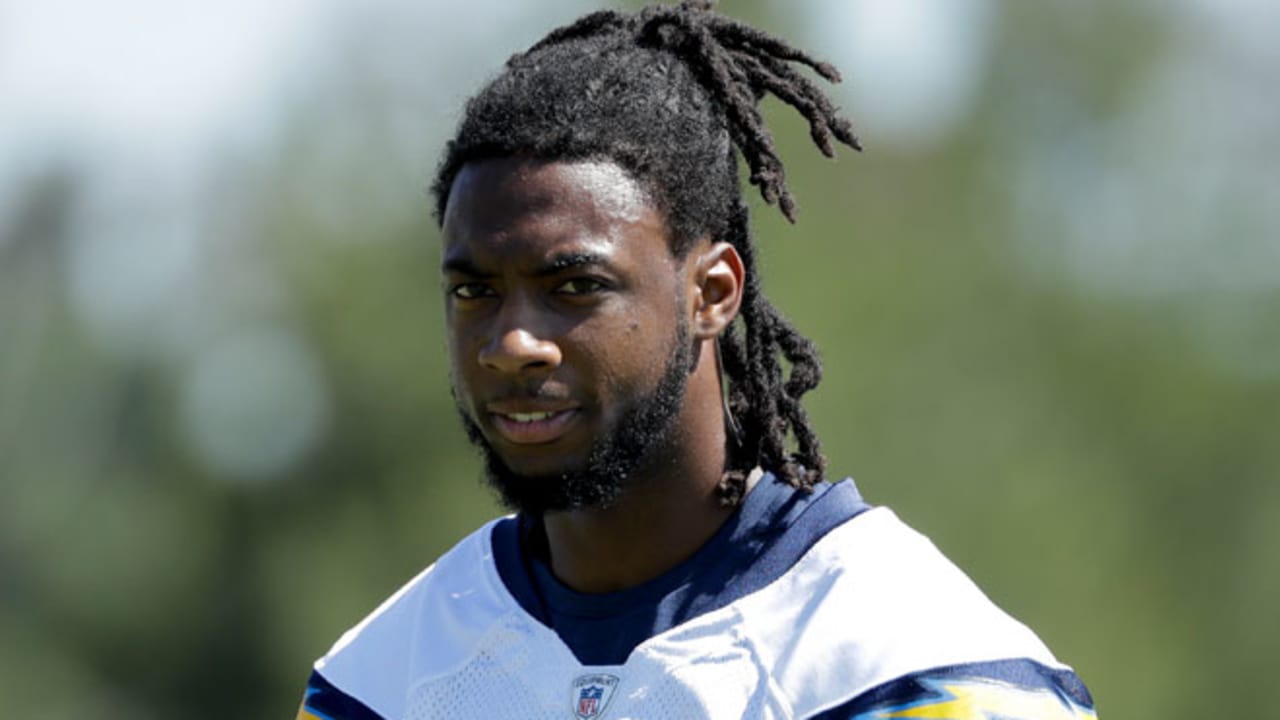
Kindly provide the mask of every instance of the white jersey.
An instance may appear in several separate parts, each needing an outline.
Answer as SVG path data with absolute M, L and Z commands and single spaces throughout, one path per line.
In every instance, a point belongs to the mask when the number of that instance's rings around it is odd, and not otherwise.
M 748 496 L 742 511 L 694 558 L 660 581 L 618 597 L 577 595 L 556 584 L 547 571 L 520 552 L 520 523 L 514 517 L 491 522 L 457 545 L 346 634 L 315 666 L 299 717 L 338 720 L 695 718 L 925 718 L 1054 720 L 1096 717 L 1087 689 L 1030 630 L 1001 611 L 924 537 L 906 526 L 887 508 L 867 508 L 849 480 L 811 494 L 797 493 L 768 475 Z

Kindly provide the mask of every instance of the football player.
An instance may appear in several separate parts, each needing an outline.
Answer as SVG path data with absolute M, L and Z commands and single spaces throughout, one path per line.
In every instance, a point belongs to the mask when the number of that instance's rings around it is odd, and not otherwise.
M 298 717 L 337 720 L 591 718 L 1092 718 L 1095 710 L 1087 688 L 1029 630 L 993 605 L 967 577 L 885 507 L 871 508 L 849 479 L 829 483 L 821 447 L 800 403 L 822 375 L 817 351 L 763 296 L 739 170 L 740 156 L 752 184 L 791 221 L 796 217 L 781 161 L 759 109 L 769 94 L 801 113 L 822 153 L 859 142 L 810 73 L 837 82 L 837 70 L 769 34 L 715 13 L 705 1 L 598 13 L 555 30 L 520 55 L 472 98 L 440 164 L 433 190 L 443 237 L 441 269 L 454 393 L 462 423 L 485 459 L 486 476 L 514 515 L 488 523 L 427 568 L 346 635 L 316 664 Z

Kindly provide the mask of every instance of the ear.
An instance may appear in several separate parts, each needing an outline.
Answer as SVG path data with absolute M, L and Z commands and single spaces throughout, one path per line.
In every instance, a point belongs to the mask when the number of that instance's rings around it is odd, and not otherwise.
M 729 326 L 739 311 L 745 280 L 745 271 L 741 257 L 734 247 L 726 242 L 717 242 L 695 248 L 692 252 L 694 264 L 690 279 L 694 286 L 690 295 L 693 302 L 691 330 L 697 339 L 715 338 Z

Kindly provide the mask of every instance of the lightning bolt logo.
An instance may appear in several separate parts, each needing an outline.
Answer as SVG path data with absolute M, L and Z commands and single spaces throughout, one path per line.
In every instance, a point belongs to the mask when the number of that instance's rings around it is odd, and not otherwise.
M 307 701 L 314 695 L 320 692 L 318 688 L 311 687 L 306 689 L 306 694 L 301 705 L 299 706 L 298 713 L 296 720 L 333 720 L 327 715 L 321 714 L 317 711 L 312 710 L 306 706 Z
M 304 706 L 301 706 L 298 711 L 297 720 L 328 720 L 325 716 L 318 715 L 308 709 Z
M 858 715 L 852 720 L 887 720 L 899 718 L 913 718 L 919 720 L 1098 720 L 1093 709 L 1079 706 L 1068 698 L 1047 690 L 1030 690 L 988 681 L 922 680 L 921 684 L 932 690 L 930 697 L 888 707 L 881 707 Z

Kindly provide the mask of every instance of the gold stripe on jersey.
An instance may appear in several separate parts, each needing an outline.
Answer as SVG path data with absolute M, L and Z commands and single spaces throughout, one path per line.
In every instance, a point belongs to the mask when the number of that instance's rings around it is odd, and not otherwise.
M 918 720 L 1096 720 L 1097 716 L 1092 709 L 1084 708 L 1049 690 L 1035 690 L 1019 688 L 996 682 L 970 681 L 928 681 L 931 686 L 943 697 L 922 703 L 917 700 L 897 707 L 882 708 L 860 716 L 859 720 L 886 720 L 900 718 L 910 718 Z

